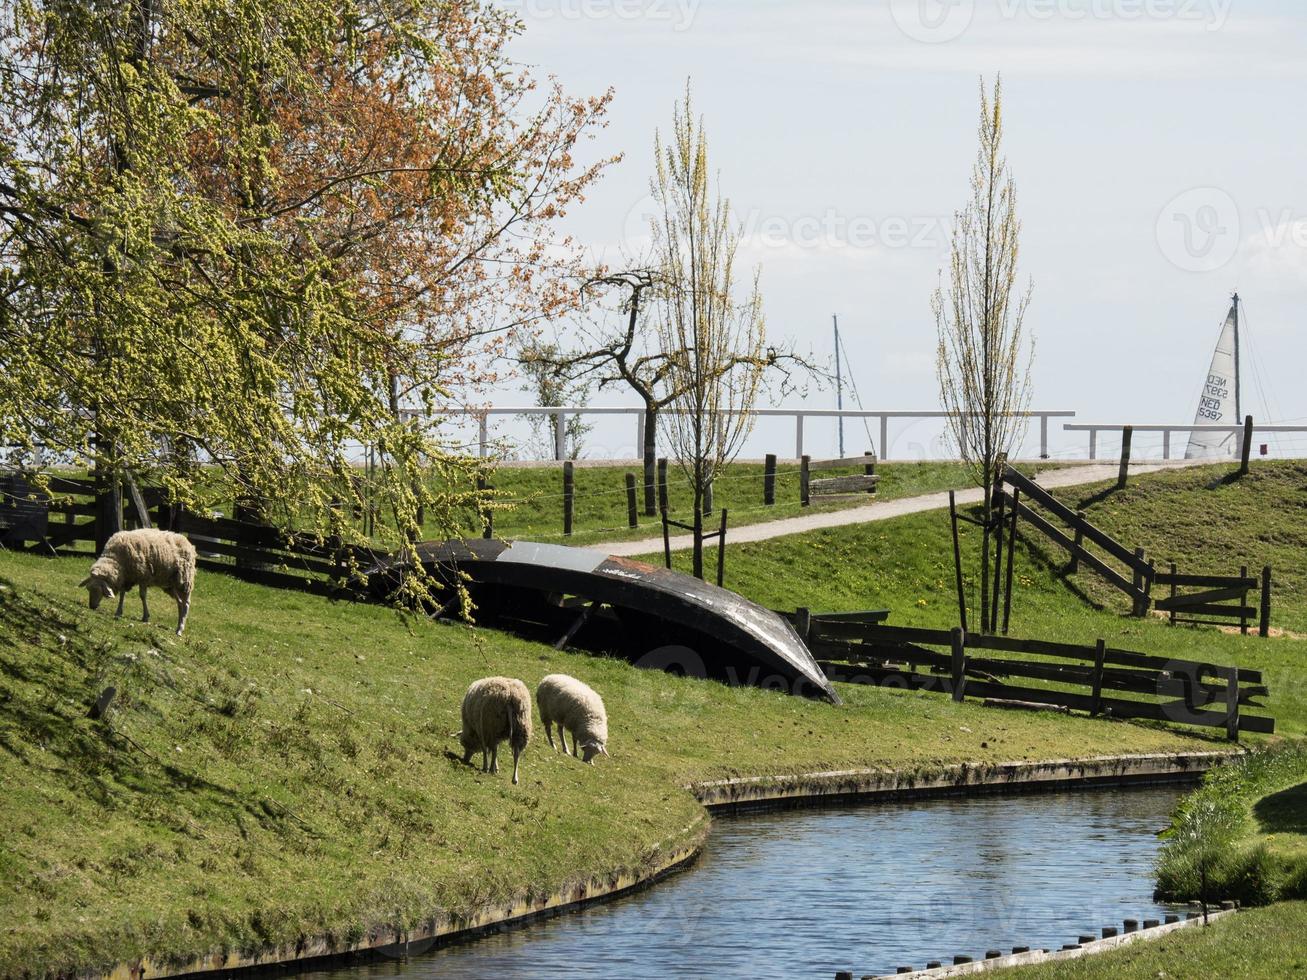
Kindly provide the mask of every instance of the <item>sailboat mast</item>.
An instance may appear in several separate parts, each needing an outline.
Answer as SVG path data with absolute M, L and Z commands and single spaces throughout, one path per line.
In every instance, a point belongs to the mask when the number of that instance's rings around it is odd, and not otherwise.
M 1236 291 L 1233 295 L 1234 340 L 1234 369 L 1235 413 L 1236 422 L 1241 424 L 1244 418 L 1241 405 L 1240 332 L 1240 324 L 1239 311 L 1240 297 Z
M 834 337 L 837 395 L 837 411 L 843 412 L 842 381 L 841 350 L 838 322 L 838 315 L 833 315 Z M 838 416 L 838 454 L 840 458 L 844 458 L 844 418 L 842 414 Z

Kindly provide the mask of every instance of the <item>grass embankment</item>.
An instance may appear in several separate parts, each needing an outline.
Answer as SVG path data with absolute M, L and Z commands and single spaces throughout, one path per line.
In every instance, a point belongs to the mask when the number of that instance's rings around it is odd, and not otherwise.
M 888 608 L 891 624 L 943 628 L 959 623 L 948 513 L 935 511 L 878 523 L 830 529 L 754 543 L 728 545 L 725 584 L 757 601 L 777 607 L 808 606 L 813 612 Z M 1092 519 L 1134 547 L 1133 528 L 1144 527 L 1168 548 L 1156 554 L 1174 557 L 1185 571 L 1216 573 L 1245 562 L 1259 568 L 1267 561 L 1286 568 L 1274 588 L 1272 623 L 1307 623 L 1307 594 L 1295 585 L 1287 527 L 1307 503 L 1307 465 L 1270 462 L 1254 468 L 1250 482 L 1234 489 L 1219 481 L 1229 465 L 1136 476 L 1128 492 L 1103 496 L 1103 486 L 1059 491 L 1077 500 L 1101 496 Z M 1151 654 L 1262 670 L 1271 693 L 1264 706 L 1248 710 L 1275 716 L 1278 735 L 1307 736 L 1307 643 L 1291 637 L 1242 637 L 1210 627 L 1173 626 L 1161 618 L 1137 619 L 1129 616 L 1129 601 L 1086 569 L 1070 577 L 1064 573 L 1065 555 L 1045 550 L 1037 537 L 1020 537 L 1014 566 L 1011 635 L 1083 644 L 1102 638 L 1115 647 Z M 963 523 L 964 566 L 973 572 L 978 566 L 979 531 Z M 1213 545 L 1197 533 L 1168 535 L 1168 529 L 1196 526 L 1191 511 L 1204 515 Z M 978 623 L 978 576 L 967 576 L 969 623 Z M 689 568 L 689 553 L 673 556 L 677 568 Z M 1226 557 L 1232 542 L 1239 542 L 1243 558 Z M 707 549 L 706 567 L 715 567 L 715 549 Z M 1231 494 L 1241 501 L 1238 508 L 1222 504 Z M 1182 478 L 1174 497 L 1158 487 L 1173 487 Z M 1214 514 L 1226 514 L 1220 528 Z
M 642 473 L 638 466 L 576 466 L 575 471 L 574 533 L 568 538 L 562 534 L 563 497 L 562 463 L 537 466 L 504 466 L 490 480 L 505 508 L 495 513 L 495 530 L 499 536 L 578 545 L 655 536 L 661 533 L 660 519 L 643 515 Z M 881 477 L 875 496 L 831 499 L 814 498 L 812 509 L 799 506 L 799 466 L 793 462 L 778 465 L 775 506 L 764 506 L 764 467 L 760 464 L 730 463 L 714 482 L 714 506 L 728 509 L 730 526 L 736 527 L 793 517 L 816 511 L 846 509 L 879 500 L 891 500 L 970 486 L 970 477 L 962 464 L 943 462 L 879 462 L 875 470 Z M 685 477 L 674 464 L 669 467 L 668 484 L 669 514 L 684 523 L 692 517 L 693 499 Z M 636 473 L 640 528 L 629 529 L 625 473 Z M 1022 471 L 1031 474 L 1060 466 L 1056 463 L 1022 464 Z M 838 474 L 858 472 L 855 467 Z
M 1307 899 L 1307 743 L 1302 742 L 1252 754 L 1236 763 L 1208 774 L 1201 789 L 1184 800 L 1178 810 L 1159 864 L 1159 891 L 1165 898 L 1183 900 L 1200 899 L 1210 902 L 1232 899 L 1250 905 L 1263 905 L 1282 899 Z
M 564 653 L 499 634 L 415 620 L 383 608 L 322 600 L 201 573 L 185 640 L 171 636 L 167 603 L 155 596 L 156 627 L 89 612 L 77 586 L 87 562 L 5 554 L 0 555 L 0 875 L 0 975 L 93 969 L 143 954 L 187 956 L 220 948 L 247 949 L 329 931 L 347 938 L 374 924 L 411 924 L 439 911 L 458 912 L 650 862 L 659 847 L 702 833 L 702 811 L 684 787 L 691 780 L 873 766 L 929 771 L 945 764 L 1196 749 L 1212 744 L 1144 726 L 1044 715 L 999 713 L 933 696 L 845 686 L 841 707 L 634 669 L 616 660 Z M 471 770 L 452 755 L 461 691 L 475 677 L 504 672 L 534 683 L 551 670 L 573 673 L 604 693 L 610 711 L 612 758 L 592 768 L 550 753 L 538 737 L 524 759 L 522 785 Z M 108 684 L 119 690 L 107 720 L 90 720 L 87 708 Z
M 1239 978 L 1243 980 L 1280 980 L 1307 975 L 1307 947 L 1301 939 L 1307 930 L 1307 902 L 1289 902 L 1224 918 L 1205 928 L 1188 928 L 1153 941 L 1139 942 L 1111 952 L 1072 961 L 1004 970 L 1001 976 L 1015 980 L 1153 980 L 1158 977 L 1173 980 L 1215 980 L 1219 978 Z

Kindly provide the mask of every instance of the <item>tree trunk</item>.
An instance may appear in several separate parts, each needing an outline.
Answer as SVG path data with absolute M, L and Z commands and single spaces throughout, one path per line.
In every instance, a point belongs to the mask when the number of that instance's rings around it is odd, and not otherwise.
M 693 573 L 696 578 L 703 579 L 703 489 L 702 480 L 698 472 L 696 474 L 694 493 Z M 700 468 L 696 466 L 696 471 Z
M 644 489 L 644 508 L 646 516 L 655 516 L 657 512 L 656 487 L 656 460 L 658 407 L 654 402 L 647 400 L 645 406 L 645 417 L 643 451 Z
M 987 459 L 984 469 L 984 484 L 982 514 L 981 595 L 980 604 L 981 631 L 985 634 L 991 633 L 992 627 L 989 613 L 991 528 L 992 512 L 992 493 L 991 468 Z

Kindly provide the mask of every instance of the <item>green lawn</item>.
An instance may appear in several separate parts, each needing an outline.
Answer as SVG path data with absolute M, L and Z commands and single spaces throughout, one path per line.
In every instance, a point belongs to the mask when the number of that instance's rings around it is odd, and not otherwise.
M 7 829 L 0 846 L 0 976 L 26 968 L 91 969 L 144 953 L 200 953 L 218 947 L 245 948 L 325 931 L 348 935 L 366 923 L 415 922 L 436 910 L 461 910 L 647 862 L 657 846 L 703 833 L 702 811 L 683 786 L 694 779 L 884 765 L 927 772 L 944 764 L 1202 748 L 1212 743 L 1138 725 L 998 712 L 937 697 L 848 686 L 842 707 L 634 669 L 617 660 L 558 652 L 495 633 L 410 619 L 391 610 L 258 588 L 217 574 L 200 574 L 186 639 L 171 636 L 165 602 L 155 597 L 160 625 L 146 626 L 84 609 L 83 561 L 2 554 L 0 560 L 0 825 Z M 533 683 L 552 670 L 578 675 L 604 694 L 611 714 L 611 758 L 593 769 L 552 754 L 537 739 L 525 756 L 521 786 L 473 771 L 452 756 L 461 693 L 473 677 L 506 672 Z M 87 707 L 111 683 L 119 690 L 108 723 L 87 719 Z
M 138 954 L 250 947 L 330 930 L 347 936 L 365 924 L 415 921 L 437 910 L 458 910 L 558 887 L 581 876 L 643 866 L 659 846 L 703 833 L 702 811 L 683 787 L 692 780 L 869 766 L 927 770 L 958 761 L 1000 761 L 1209 747 L 1223 742 L 1143 724 L 994 711 L 930 695 L 842 685 L 843 707 L 635 670 L 616 660 L 559 652 L 496 633 L 428 623 L 379 607 L 331 602 L 201 573 L 186 639 L 171 637 L 165 603 L 157 596 L 155 628 L 88 612 L 76 586 L 88 563 L 0 553 L 0 824 L 8 830 L 0 841 L 0 975 L 38 964 L 49 970 L 90 969 Z M 889 607 L 899 624 L 945 626 L 956 622 L 948 521 L 938 513 L 730 548 L 727 584 L 768 605 L 819 610 Z M 1066 581 L 1029 547 L 1019 550 L 1013 633 L 1087 643 L 1101 635 L 1120 647 L 1257 667 L 1266 673 L 1281 734 L 1307 734 L 1302 642 L 1287 638 L 1267 641 L 1126 618 L 1115 604 L 1097 605 L 1085 574 Z M 473 677 L 506 672 L 533 683 L 552 670 L 578 675 L 605 694 L 612 722 L 611 759 L 588 769 L 533 745 L 525 757 L 521 786 L 469 770 L 452 755 L 461 692 Z M 119 689 L 108 723 L 86 718 L 88 705 L 110 683 Z M 1280 505 L 1292 480 L 1264 481 L 1253 514 Z M 1141 493 L 1158 524 L 1170 518 L 1162 495 Z M 1277 595 L 1278 612 L 1303 616 L 1301 595 Z M 1292 816 L 1291 799 L 1270 805 Z
M 563 497 L 562 464 L 502 468 L 488 481 L 499 492 L 502 509 L 495 514 L 495 530 L 500 536 L 582 545 L 598 542 L 651 537 L 661 534 L 660 519 L 643 515 L 642 475 L 638 466 L 579 466 L 575 468 L 574 534 L 569 538 L 562 534 Z M 792 517 L 809 511 L 799 504 L 799 466 L 793 462 L 778 465 L 775 506 L 764 506 L 764 468 L 761 464 L 733 463 L 714 482 L 715 507 L 728 509 L 730 525 L 735 527 Z M 939 462 L 893 462 L 876 464 L 881 479 L 875 496 L 826 501 L 816 498 L 812 510 L 843 509 L 879 499 L 888 500 L 971 486 L 969 474 L 960 464 Z M 694 504 L 686 479 L 673 463 L 668 476 L 669 512 L 673 518 L 689 522 Z M 640 528 L 629 529 L 625 473 L 636 473 Z M 1022 465 L 1023 472 L 1032 473 L 1060 466 L 1056 463 Z
M 1062 963 L 1016 968 L 1004 971 L 1001 976 L 1015 980 L 1215 980 L 1280 980 L 1307 975 L 1307 947 L 1302 938 L 1307 929 L 1307 902 L 1289 902 L 1224 918 L 1206 927 L 1190 927 L 1154 941 L 1139 942 L 1111 952 Z

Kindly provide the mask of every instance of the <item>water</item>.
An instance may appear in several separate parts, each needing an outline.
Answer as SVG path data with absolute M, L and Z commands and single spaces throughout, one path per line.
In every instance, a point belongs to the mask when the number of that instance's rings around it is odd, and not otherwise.
M 624 899 L 421 956 L 314 974 L 315 978 L 533 978 L 833 977 L 837 970 L 882 974 L 959 954 L 982 957 L 987 949 L 1020 945 L 1054 948 L 1127 918 L 1160 918 L 1169 909 L 1152 902 L 1152 865 L 1160 843 L 1157 839 L 1182 788 L 1166 787 L 890 804 L 717 819 L 704 855 L 690 870 Z

